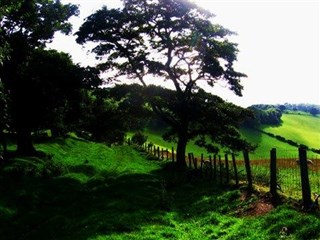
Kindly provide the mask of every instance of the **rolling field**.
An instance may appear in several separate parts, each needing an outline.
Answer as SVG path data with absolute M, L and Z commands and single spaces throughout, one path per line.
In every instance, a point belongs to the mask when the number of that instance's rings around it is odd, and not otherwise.
M 130 146 L 117 146 L 109 148 L 102 144 L 71 138 L 54 140 L 36 145 L 36 148 L 50 155 L 51 159 L 31 158 L 16 158 L 0 167 L 0 235 L 2 240 L 38 240 L 48 239 L 71 240 L 106 240 L 175 239 L 180 240 L 197 239 L 201 240 L 218 239 L 224 240 L 231 239 L 271 239 L 318 239 L 320 225 L 319 216 L 299 212 L 291 206 L 286 204 L 275 209 L 256 195 L 246 198 L 245 193 L 238 189 L 217 185 L 213 182 L 201 181 L 190 182 L 178 175 L 170 174 L 165 162 L 148 160 Z M 281 231 L 285 226 L 286 232 Z
M 278 135 L 282 136 L 286 138 L 294 141 L 300 144 L 304 144 L 311 148 L 320 149 L 320 117 L 316 117 L 309 115 L 284 114 L 283 114 L 282 118 L 283 124 L 280 126 L 275 127 L 271 126 L 262 126 L 262 130 Z
M 307 145 L 311 148 L 319 149 L 320 147 L 320 122 L 320 117 L 314 117 L 309 115 L 305 115 L 283 114 L 282 119 L 283 122 L 281 126 L 263 126 L 261 130 L 285 137 L 288 140 L 292 140 L 298 143 Z M 250 142 L 258 145 L 256 151 L 250 154 L 250 159 L 264 159 L 269 158 L 271 149 L 276 147 L 278 156 L 282 158 L 297 158 L 298 154 L 298 149 L 295 147 L 255 130 L 251 129 L 242 128 L 241 131 L 242 136 Z M 162 148 L 171 150 L 172 147 L 176 148 L 176 143 L 170 143 L 163 140 L 161 136 L 162 132 L 156 131 L 148 130 L 143 133 L 148 136 L 148 141 Z M 200 156 L 201 154 L 208 155 L 205 149 L 199 147 L 194 144 L 194 140 L 188 143 L 186 152 L 193 152 L 195 156 Z M 309 152 L 309 158 L 320 158 L 319 154 Z M 238 153 L 238 159 L 243 159 L 242 153 Z M 133 135 L 133 133 L 129 133 L 129 137 Z M 225 154 L 222 151 L 221 154 Z

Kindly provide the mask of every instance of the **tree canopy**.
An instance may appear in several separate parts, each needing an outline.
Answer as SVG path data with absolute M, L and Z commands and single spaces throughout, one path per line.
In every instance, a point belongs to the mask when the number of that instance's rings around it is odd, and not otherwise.
M 34 53 L 36 48 L 43 48 L 47 42 L 52 39 L 56 31 L 60 31 L 64 33 L 70 33 L 71 29 L 71 25 L 67 20 L 72 16 L 77 14 L 78 10 L 77 6 L 70 4 L 63 4 L 57 0 L 19 0 L 17 1 L 3 1 L 0 12 L 0 39 L 1 43 L 6 43 L 5 48 L 0 49 L 0 55 L 5 55 L 5 57 L 1 57 L 2 63 L 0 66 L 0 78 L 3 83 L 4 90 L 10 100 L 11 105 L 10 109 L 13 120 L 14 126 L 18 136 L 18 150 L 22 153 L 32 153 L 34 150 L 31 141 L 31 130 L 30 121 L 25 121 L 21 116 L 25 116 L 26 110 L 22 99 L 28 94 L 24 88 L 26 82 L 34 80 L 34 78 L 26 80 L 27 75 L 22 74 L 28 71 L 28 63 Z M 34 96 L 28 95 L 32 98 Z
M 231 136 L 236 132 L 229 128 L 226 134 L 223 122 L 226 115 L 216 109 L 228 106 L 233 115 L 234 127 L 240 122 L 242 114 L 237 114 L 239 109 L 221 101 L 201 90 L 203 81 L 212 87 L 218 82 L 223 82 L 236 94 L 241 96 L 242 90 L 241 79 L 245 74 L 238 72 L 233 68 L 233 64 L 237 59 L 237 44 L 231 42 L 226 38 L 234 33 L 218 24 L 212 24 L 213 14 L 188 1 L 178 0 L 157 0 L 153 1 L 145 0 L 124 0 L 122 9 L 110 9 L 104 7 L 88 17 L 77 33 L 77 42 L 81 44 L 88 42 L 98 43 L 93 50 L 103 61 L 99 66 L 100 69 L 110 73 L 109 80 L 118 80 L 122 77 L 138 79 L 143 86 L 147 88 L 149 79 L 159 82 L 169 82 L 173 90 L 158 88 L 148 88 L 152 96 L 150 103 L 153 111 L 172 127 L 172 131 L 178 139 L 177 150 L 177 162 L 180 167 L 185 167 L 185 151 L 187 142 L 195 135 L 205 132 L 212 135 L 212 140 L 216 141 L 222 133 Z M 232 141 L 218 141 L 224 145 Z M 197 115 L 197 106 L 199 111 L 206 111 Z M 198 116 L 202 116 L 197 121 L 193 120 Z M 198 131 L 189 131 L 195 127 Z

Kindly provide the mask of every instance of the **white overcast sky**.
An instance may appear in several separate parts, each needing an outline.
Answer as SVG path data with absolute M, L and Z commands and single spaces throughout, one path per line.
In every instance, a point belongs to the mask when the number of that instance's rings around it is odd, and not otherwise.
M 231 40 L 239 45 L 238 61 L 235 65 L 235 69 L 249 76 L 241 81 L 244 87 L 243 97 L 237 97 L 229 90 L 219 85 L 211 91 L 227 100 L 243 106 L 261 103 L 307 103 L 320 104 L 320 58 L 319 37 L 320 33 L 319 12 L 320 5 L 318 0 L 199 0 L 193 0 L 200 6 L 213 12 L 216 16 L 213 21 L 233 31 L 237 32 L 237 36 L 233 36 Z M 75 62 L 85 66 L 94 62 L 94 55 L 88 55 L 87 50 L 75 43 L 75 38 L 71 36 L 65 37 L 57 33 L 55 39 L 49 47 L 70 53 Z M 81 15 L 71 19 L 75 32 L 81 24 L 86 16 L 105 5 L 109 8 L 114 7 L 121 7 L 121 0 L 62 0 L 63 4 L 68 2 L 79 4 Z

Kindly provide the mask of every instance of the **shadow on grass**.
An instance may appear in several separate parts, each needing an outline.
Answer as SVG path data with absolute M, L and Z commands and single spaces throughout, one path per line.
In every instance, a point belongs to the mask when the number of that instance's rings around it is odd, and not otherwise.
M 174 212 L 182 220 L 191 217 L 201 216 L 209 208 L 216 209 L 225 205 L 225 199 L 219 203 L 219 189 L 213 189 L 211 182 L 200 188 L 198 183 L 188 183 L 178 175 L 168 174 L 163 169 L 144 174 L 127 174 L 119 175 L 109 172 L 95 172 L 94 168 L 81 166 L 76 167 L 67 175 L 54 178 L 41 178 L 22 176 L 18 177 L 7 174 L 0 173 L 0 235 L 2 240 L 19 239 L 86 239 L 100 235 L 106 235 L 126 233 L 137 231 L 142 227 L 150 224 L 163 224 L 163 216 L 169 212 Z M 77 174 L 87 174 L 89 180 L 84 182 L 80 181 Z M 213 196 L 213 191 L 217 193 L 214 198 L 205 198 L 205 196 Z M 231 201 L 236 196 L 230 196 Z

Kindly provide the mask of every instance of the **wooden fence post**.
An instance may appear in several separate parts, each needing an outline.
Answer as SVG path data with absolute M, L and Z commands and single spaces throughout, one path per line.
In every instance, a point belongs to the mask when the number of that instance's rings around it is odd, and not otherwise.
M 157 150 L 157 156 L 159 160 L 160 158 L 160 147 L 158 145 Z
M 273 205 L 274 204 L 276 204 L 278 200 L 277 187 L 277 176 L 276 155 L 276 148 L 273 148 L 270 152 L 270 191 L 272 198 Z
M 156 146 L 154 144 L 153 151 L 153 155 L 156 156 Z
M 166 150 L 166 159 L 168 162 L 169 158 L 169 152 L 167 148 Z
M 229 176 L 229 165 L 228 158 L 228 154 L 225 154 L 225 161 L 226 175 L 226 184 L 229 184 L 229 179 L 230 181 Z
M 203 170 L 203 165 L 204 159 L 203 152 L 201 155 L 201 160 L 200 165 L 201 175 Z
M 309 178 L 308 174 L 307 155 L 307 151 L 305 147 L 299 147 L 299 159 L 301 176 L 302 192 L 303 201 L 303 205 L 306 210 L 310 207 L 312 203 L 311 196 L 311 192 Z
M 233 152 L 232 155 L 232 159 L 234 172 L 235 176 L 236 186 L 240 185 L 239 184 L 238 174 L 237 171 L 237 167 L 235 158 L 235 154 Z
M 172 146 L 172 162 L 176 161 L 175 160 L 174 152 L 174 148 Z
M 192 158 L 193 164 L 195 169 L 197 169 L 197 158 L 195 158 L 193 152 L 192 154 Z
M 248 184 L 248 191 L 251 192 L 253 191 L 252 176 L 250 163 L 248 151 L 243 151 L 244 160 L 245 164 L 246 171 Z
M 213 177 L 215 181 L 217 178 L 217 156 L 215 153 L 213 161 L 214 166 L 213 164 Z
M 213 177 L 213 166 L 212 157 L 213 156 L 209 155 L 210 167 L 210 179 L 214 178 Z
M 223 178 L 222 171 L 222 167 L 221 156 L 220 155 L 218 156 L 219 162 L 219 172 L 220 182 L 222 185 Z
M 191 164 L 192 160 L 191 157 L 191 153 L 188 153 L 189 167 L 191 170 L 192 162 Z
M 161 148 L 161 158 L 163 161 L 164 157 L 164 150 L 165 149 Z

